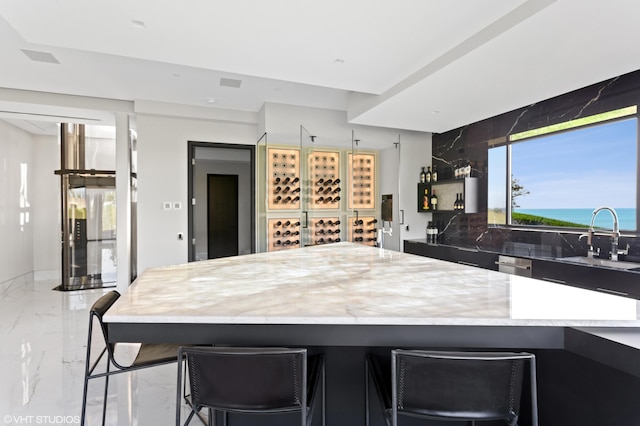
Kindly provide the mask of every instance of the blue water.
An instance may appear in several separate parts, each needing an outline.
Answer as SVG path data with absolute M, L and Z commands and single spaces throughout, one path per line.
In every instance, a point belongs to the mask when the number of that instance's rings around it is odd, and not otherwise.
M 594 209 L 515 209 L 514 212 L 524 213 L 582 224 L 588 227 L 591 221 L 592 214 Z M 636 231 L 636 209 L 632 208 L 620 208 L 615 209 L 619 219 L 620 230 Z M 608 211 L 601 211 L 596 218 L 595 226 L 605 228 L 611 229 L 613 222 L 611 215 Z

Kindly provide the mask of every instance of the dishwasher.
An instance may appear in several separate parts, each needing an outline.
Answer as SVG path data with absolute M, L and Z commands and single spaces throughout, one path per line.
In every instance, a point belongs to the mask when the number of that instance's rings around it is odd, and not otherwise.
M 498 271 L 518 276 L 531 277 L 532 275 L 532 259 L 527 259 L 515 257 L 500 255 L 498 261 L 495 262 L 498 266 Z

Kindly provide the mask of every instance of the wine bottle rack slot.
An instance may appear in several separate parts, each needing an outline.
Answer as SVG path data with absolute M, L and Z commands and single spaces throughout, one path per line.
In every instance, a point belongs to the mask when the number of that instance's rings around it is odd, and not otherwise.
M 342 198 L 342 193 L 340 174 L 340 155 L 338 152 L 320 151 L 314 151 L 308 155 L 309 177 L 311 185 L 310 194 L 310 206 L 314 209 L 336 209 L 340 208 L 340 202 Z
M 360 216 L 358 217 L 352 216 L 348 218 L 349 226 L 349 241 L 375 246 L 377 235 L 376 225 L 378 221 L 374 216 Z
M 274 251 L 300 247 L 300 218 L 273 218 L 268 220 L 268 231 L 269 235 L 268 242 L 268 251 Z
M 301 187 L 300 174 L 300 155 L 299 150 L 291 149 L 280 149 L 270 148 L 268 151 L 268 180 L 267 184 L 268 204 L 268 208 L 272 210 L 295 210 L 300 208 Z
M 341 240 L 341 220 L 337 217 L 324 217 L 320 218 L 314 218 L 310 219 L 310 236 L 313 245 L 319 245 L 340 242 Z
M 349 154 L 349 163 L 352 169 L 350 176 L 352 180 L 351 184 L 352 192 L 349 199 L 349 208 L 356 209 L 375 209 L 375 172 L 375 155 L 371 154 L 362 154 Z

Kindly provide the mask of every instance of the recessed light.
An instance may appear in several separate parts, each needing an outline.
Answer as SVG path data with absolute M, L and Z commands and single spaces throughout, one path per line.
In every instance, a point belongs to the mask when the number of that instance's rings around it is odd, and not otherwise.
M 145 23 L 143 21 L 139 20 L 132 19 L 131 22 L 132 26 L 135 28 L 141 29 L 145 29 L 146 27 Z
M 178 78 L 182 77 L 181 74 L 177 73 L 172 73 L 172 77 Z
M 209 104 L 213 104 L 217 102 L 218 101 L 214 98 L 210 98 L 205 101 Z
M 334 64 L 344 64 L 345 62 L 345 60 L 341 58 L 338 58 L 333 61 Z
M 436 110 L 432 111 L 432 115 L 433 113 L 435 115 L 440 113 L 440 111 L 439 110 Z

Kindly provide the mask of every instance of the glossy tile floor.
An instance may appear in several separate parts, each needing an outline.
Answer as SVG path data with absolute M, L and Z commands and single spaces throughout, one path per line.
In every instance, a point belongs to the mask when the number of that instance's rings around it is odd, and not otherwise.
M 84 367 L 86 351 L 89 308 L 106 290 L 91 290 L 68 292 L 52 291 L 58 281 L 34 280 L 30 274 L 0 284 L 0 417 L 0 425 L 25 424 L 79 424 L 81 409 Z M 164 366 L 112 376 L 110 380 L 106 425 L 175 425 L 175 404 L 176 364 Z M 100 425 L 103 382 L 101 378 L 90 381 L 88 397 L 87 425 Z M 99 339 L 94 339 L 94 346 L 99 345 Z M 187 409 L 183 406 L 183 420 Z M 195 420 L 191 423 L 197 425 L 199 421 Z

